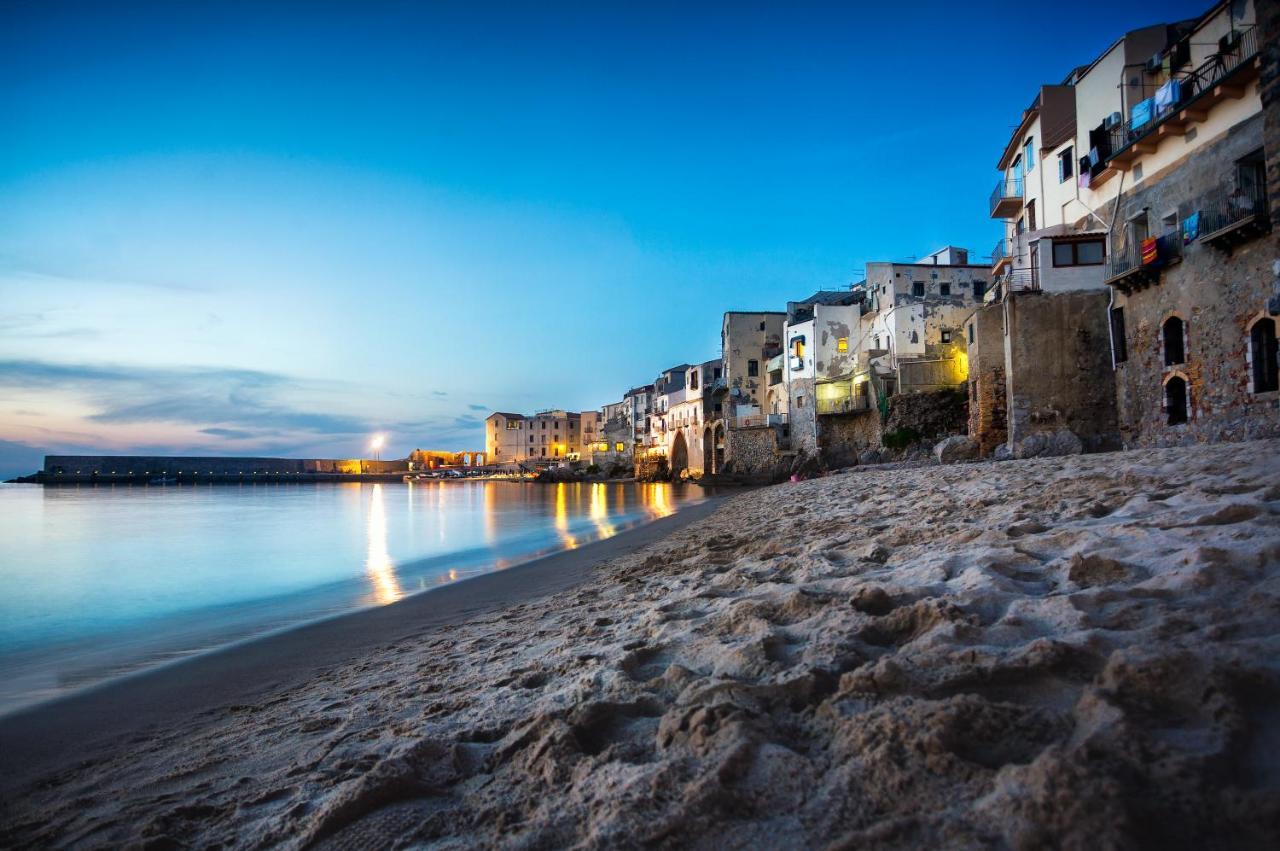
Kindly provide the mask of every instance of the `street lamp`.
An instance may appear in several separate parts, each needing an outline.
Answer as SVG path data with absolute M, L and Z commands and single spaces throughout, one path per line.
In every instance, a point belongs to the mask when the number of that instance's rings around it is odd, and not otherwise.
M 381 434 L 375 434 L 371 439 L 370 444 L 370 448 L 373 452 L 376 460 L 380 461 L 380 452 L 385 443 L 385 435 Z

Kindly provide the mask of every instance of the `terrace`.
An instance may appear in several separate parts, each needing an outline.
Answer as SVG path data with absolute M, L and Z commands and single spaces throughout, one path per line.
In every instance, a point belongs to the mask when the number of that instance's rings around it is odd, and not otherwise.
M 1191 126 L 1205 120 L 1211 108 L 1223 100 L 1244 98 L 1248 84 L 1260 74 L 1260 65 L 1257 26 L 1233 30 L 1219 42 L 1219 50 L 1194 69 L 1174 72 L 1153 96 L 1133 105 L 1127 118 L 1107 129 L 1107 136 L 1099 165 L 1105 168 L 1125 169 L 1142 155 L 1154 153 L 1165 138 L 1184 135 Z

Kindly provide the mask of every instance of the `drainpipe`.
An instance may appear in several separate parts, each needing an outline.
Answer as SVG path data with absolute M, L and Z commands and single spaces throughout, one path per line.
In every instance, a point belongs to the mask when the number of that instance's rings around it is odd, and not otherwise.
M 1114 331 L 1112 321 L 1112 312 L 1114 305 L 1115 288 L 1108 285 L 1109 295 L 1108 311 L 1106 319 L 1110 348 L 1112 367 L 1114 372 L 1117 364 L 1115 348 Z M 1115 223 L 1117 219 L 1122 195 L 1125 174 L 1122 170 L 1120 177 L 1112 220 L 1108 225 L 1106 243 L 1107 252 L 1111 250 L 1111 238 Z

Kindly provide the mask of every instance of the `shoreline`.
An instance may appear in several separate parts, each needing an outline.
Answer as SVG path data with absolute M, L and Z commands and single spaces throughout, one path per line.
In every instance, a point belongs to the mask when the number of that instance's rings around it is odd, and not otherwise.
M 94 701 L 0 727 L 0 754 L 22 768 L 0 791 L 0 847 L 671 847 L 714 848 L 777 847 L 1275 847 L 1280 840 L 1280 653 L 1280 442 L 1274 440 L 916 468 L 861 470 L 735 494 L 613 538 L 561 570 L 524 569 L 483 595 L 495 573 L 452 588 L 470 601 L 408 619 L 383 609 L 343 619 L 323 647 L 294 631 L 291 652 L 232 654 L 181 669 L 202 697 L 156 688 Z
M 409 637 L 439 630 L 494 611 L 572 589 L 588 579 L 598 564 L 650 544 L 715 512 L 724 497 L 709 495 L 669 515 L 620 531 L 617 535 L 468 577 L 414 594 L 387 605 L 357 610 L 297 624 L 106 681 L 0 715 L 0 793 L 7 793 L 66 763 L 83 760 L 88 752 L 143 728 L 215 711 L 220 705 L 255 699 L 298 686 L 323 668 L 345 664 Z

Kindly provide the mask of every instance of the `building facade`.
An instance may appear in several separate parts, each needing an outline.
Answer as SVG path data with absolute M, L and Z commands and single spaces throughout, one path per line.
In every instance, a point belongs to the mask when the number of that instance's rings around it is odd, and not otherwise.
M 490 464 L 516 463 L 550 463 L 583 460 L 591 455 L 600 439 L 600 413 L 596 411 L 572 412 L 555 409 L 540 412 L 532 416 L 505 412 L 495 412 L 486 419 L 486 455 Z
M 1006 441 L 1011 448 L 1038 431 L 1070 428 L 1088 449 L 1241 438 L 1275 433 L 1275 400 L 1268 397 L 1274 371 L 1274 320 L 1266 308 L 1274 289 L 1275 245 L 1267 213 L 1260 34 L 1252 1 L 1218 3 L 1196 20 L 1156 24 L 1124 34 L 1091 63 L 1072 70 L 1060 85 L 1042 86 L 999 158 L 1001 177 L 990 199 L 991 216 L 1005 220 L 1006 235 L 993 253 L 994 284 L 987 309 L 966 328 L 978 367 L 970 381 L 970 430 L 984 448 Z

